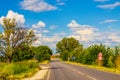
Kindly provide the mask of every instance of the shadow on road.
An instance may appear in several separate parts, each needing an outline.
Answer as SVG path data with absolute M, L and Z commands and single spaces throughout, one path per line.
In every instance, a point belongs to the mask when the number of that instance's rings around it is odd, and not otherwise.
M 61 67 L 51 67 L 48 69 L 64 69 Z
M 50 69 L 63 69 L 63 67 L 48 67 L 50 68 L 45 68 L 41 70 Z
M 49 62 L 61 62 L 58 60 L 52 60 Z

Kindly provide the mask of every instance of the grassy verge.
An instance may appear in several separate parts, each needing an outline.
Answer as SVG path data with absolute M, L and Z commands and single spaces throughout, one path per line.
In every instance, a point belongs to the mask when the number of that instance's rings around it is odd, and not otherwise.
M 66 61 L 66 63 L 70 64 L 79 65 L 77 66 L 82 66 L 90 68 L 92 68 L 102 71 L 109 72 L 117 74 L 120 74 L 120 68 L 109 68 L 101 66 L 93 65 L 87 65 L 79 63 Z
M 34 60 L 27 60 L 29 61 L 24 61 L 13 63 L 8 63 L 10 64 L 6 63 L 0 63 L 0 80 L 3 79 L 1 80 L 8 79 L 6 80 L 11 79 L 9 80 L 13 79 L 11 80 L 18 79 L 22 79 L 22 78 L 31 76 L 35 73 L 40 69 L 39 67 L 39 63 Z
M 48 60 L 44 60 L 46 61 L 39 62 L 39 64 L 47 64 L 51 61 Z

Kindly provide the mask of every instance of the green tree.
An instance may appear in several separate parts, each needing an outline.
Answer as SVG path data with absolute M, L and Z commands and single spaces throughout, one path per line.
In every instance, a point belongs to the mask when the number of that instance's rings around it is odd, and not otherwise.
M 86 64 L 96 64 L 96 60 L 98 56 L 98 53 L 101 52 L 102 52 L 103 56 L 103 61 L 105 59 L 104 56 L 106 53 L 106 47 L 102 44 L 98 45 L 92 45 L 89 47 L 87 49 L 89 53 L 86 57 L 87 57 L 86 62 Z
M 105 57 L 103 62 L 103 66 L 108 67 L 114 67 L 114 50 L 109 47 L 106 49 L 106 54 L 103 56 Z
M 15 19 L 4 18 L 3 21 L 4 25 L 3 23 L 2 27 L 4 30 L 2 37 L 2 41 L 3 39 L 6 43 L 6 47 L 5 52 L 6 50 L 5 57 L 8 63 L 10 63 L 12 59 L 12 57 L 19 48 L 20 48 L 22 47 L 19 45 L 26 44 L 30 45 L 35 39 L 36 41 L 36 38 L 32 30 L 26 30 L 22 28 L 24 26 L 19 26 L 18 28 L 16 21 L 15 23 Z
M 34 51 L 34 52 L 36 56 L 35 56 L 38 61 L 49 60 L 50 60 L 50 56 L 52 55 L 52 50 L 47 46 L 39 46 L 35 48 Z
M 56 49 L 58 53 L 60 53 L 61 58 L 66 61 L 67 59 L 68 61 L 69 53 L 75 49 L 76 48 L 80 46 L 79 41 L 71 37 L 72 38 L 64 38 L 60 41 L 58 42 L 56 46 L 57 48 Z
M 70 56 L 70 60 L 73 61 L 82 63 L 84 59 L 82 58 L 84 58 L 83 55 L 84 55 L 83 52 L 83 45 L 81 45 L 77 48 L 75 48 L 72 52 L 71 50 Z
M 119 68 L 118 67 L 120 68 L 120 45 L 116 46 L 115 47 L 115 55 L 114 60 L 115 68 Z
M 29 46 L 25 44 L 21 46 L 24 46 L 19 49 L 17 49 L 17 50 L 13 56 L 12 57 L 12 61 L 16 62 L 19 61 L 30 59 L 34 58 L 34 54 L 35 55 L 33 51 L 33 47 L 31 46 Z

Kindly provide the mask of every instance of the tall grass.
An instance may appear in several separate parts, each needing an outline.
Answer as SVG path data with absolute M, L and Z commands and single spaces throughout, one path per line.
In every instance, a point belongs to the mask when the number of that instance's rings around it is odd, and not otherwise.
M 0 63 L 0 80 L 4 78 L 8 78 L 6 79 L 11 78 L 21 78 L 27 76 L 31 76 L 29 75 L 33 73 L 37 70 L 39 70 L 39 65 L 36 61 L 35 63 L 35 60 L 28 60 L 30 61 L 25 61 L 13 63 L 7 64 L 9 63 Z

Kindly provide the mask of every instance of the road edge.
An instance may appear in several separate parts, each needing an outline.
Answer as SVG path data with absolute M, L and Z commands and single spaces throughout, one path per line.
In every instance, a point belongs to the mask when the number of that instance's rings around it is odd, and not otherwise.
M 49 67 L 42 66 L 41 69 L 42 70 L 40 70 L 35 74 L 31 77 L 29 78 L 25 78 L 22 80 L 46 80 L 49 70 Z

